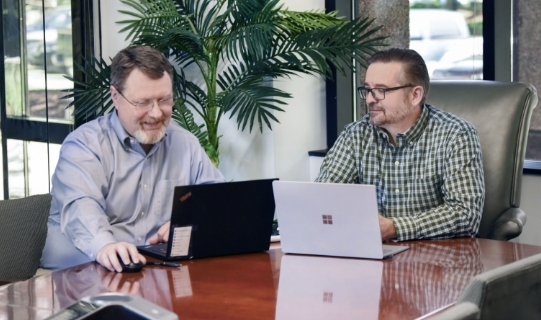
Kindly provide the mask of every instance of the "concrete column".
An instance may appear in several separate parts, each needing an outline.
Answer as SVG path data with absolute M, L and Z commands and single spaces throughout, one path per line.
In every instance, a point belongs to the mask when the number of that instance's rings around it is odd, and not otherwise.
M 513 81 L 530 83 L 536 87 L 539 95 L 541 88 L 541 55 L 538 54 L 541 52 L 541 24 L 538 19 L 541 15 L 541 2 L 538 0 L 514 0 L 513 7 Z M 530 127 L 530 131 L 528 139 L 528 149 L 525 158 L 541 160 L 541 109 L 538 105 L 533 112 Z
M 366 17 L 375 18 L 374 24 L 384 26 L 378 31 L 378 35 L 384 35 L 388 36 L 386 42 L 391 47 L 409 48 L 409 0 L 357 0 L 358 17 Z M 357 104 L 359 109 L 355 112 L 361 117 L 366 113 L 366 107 L 364 101 L 359 101 Z M 365 70 L 361 68 L 358 73 L 357 82 L 359 86 L 364 82 Z M 389 47 L 381 47 L 384 49 Z

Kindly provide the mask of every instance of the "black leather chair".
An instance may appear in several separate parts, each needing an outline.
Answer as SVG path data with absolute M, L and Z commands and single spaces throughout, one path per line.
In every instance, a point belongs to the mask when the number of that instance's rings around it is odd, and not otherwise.
M 521 83 L 511 83 L 488 81 L 433 81 L 430 88 L 427 103 L 454 114 L 472 123 L 478 131 L 482 148 L 486 195 L 479 233 L 479 237 L 503 240 L 507 240 L 517 237 L 521 232 L 526 220 L 526 213 L 519 208 L 520 204 L 523 165 L 530 120 L 533 108 L 537 105 L 537 91 L 532 85 Z
M 28 279 L 35 275 L 38 268 L 42 252 L 44 247 L 47 234 L 47 222 L 52 198 L 50 194 L 42 194 L 19 199 L 0 201 L 0 282 L 7 282 Z

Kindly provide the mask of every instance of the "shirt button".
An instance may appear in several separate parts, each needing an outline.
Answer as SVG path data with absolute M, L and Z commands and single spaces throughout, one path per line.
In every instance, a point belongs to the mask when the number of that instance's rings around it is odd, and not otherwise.
M 136 142 L 132 139 L 130 140 L 131 144 L 134 144 Z
M 145 183 L 143 187 L 146 191 L 147 188 L 147 185 Z
M 141 216 L 144 216 L 145 214 L 145 212 L 141 212 Z
M 396 161 L 395 164 L 397 166 L 400 164 L 399 161 Z
M 399 189 L 395 189 L 395 192 L 398 193 L 401 191 Z
M 142 241 L 142 237 L 139 237 L 138 240 L 140 243 Z

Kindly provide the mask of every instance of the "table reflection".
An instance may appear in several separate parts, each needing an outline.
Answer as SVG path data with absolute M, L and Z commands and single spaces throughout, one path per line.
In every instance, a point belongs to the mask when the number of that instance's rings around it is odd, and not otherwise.
M 173 272 L 179 272 L 178 268 L 168 269 L 149 267 L 145 267 L 141 272 L 129 273 L 122 273 L 112 272 L 97 263 L 90 263 L 84 265 L 79 268 L 72 268 L 68 269 L 63 272 L 56 272 L 52 273 L 55 295 L 58 302 L 59 310 L 65 308 L 84 297 L 91 296 L 106 292 L 117 292 L 122 293 L 137 294 L 150 301 L 172 311 L 171 292 L 175 289 L 170 287 L 175 284 L 171 281 Z M 187 280 L 189 284 L 189 275 Z
M 396 255 L 390 260 L 347 259 L 331 257 L 284 255 L 282 259 L 279 283 L 276 319 L 286 319 L 310 318 L 316 319 L 339 318 L 388 319 L 415 318 L 454 303 L 469 282 L 471 278 L 483 271 L 481 249 L 476 239 L 450 246 L 441 241 L 408 243 L 411 249 Z
M 383 263 L 379 261 L 309 256 L 287 255 L 282 257 L 276 309 L 276 319 L 376 319 L 379 311 L 374 306 L 379 305 L 382 276 Z
M 389 260 L 350 259 L 295 255 L 285 255 L 277 248 L 266 253 L 259 253 L 182 261 L 182 268 L 145 267 L 142 272 L 130 274 L 110 272 L 95 263 L 89 263 L 0 287 L 0 319 L 44 319 L 84 297 L 109 292 L 133 293 L 189 319 L 229 318 L 240 319 L 335 318 L 390 319 L 417 318 L 454 303 L 468 283 L 475 275 L 541 252 L 541 247 L 493 240 L 465 238 L 461 239 L 408 242 L 409 250 L 398 254 Z
M 384 262 L 380 306 L 380 315 L 386 318 L 417 317 L 451 304 L 455 303 L 465 287 L 474 276 L 484 271 L 480 246 L 477 239 L 462 243 L 455 243 L 451 246 L 441 241 L 432 241 L 418 242 L 410 244 L 410 249 L 395 256 L 391 261 Z

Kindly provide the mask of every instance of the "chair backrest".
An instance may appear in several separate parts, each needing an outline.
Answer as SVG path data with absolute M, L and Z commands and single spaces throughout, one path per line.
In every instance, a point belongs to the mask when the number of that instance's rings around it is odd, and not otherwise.
M 478 275 L 472 279 L 458 300 L 458 303 L 469 302 L 476 304 L 480 310 L 480 318 L 493 320 L 504 319 L 541 319 L 541 253 L 537 255 L 500 267 Z
M 38 268 L 42 252 L 44 247 L 47 234 L 47 222 L 52 198 L 50 194 L 43 194 L 20 199 L 8 200 L 0 201 L 0 281 L 7 281 L 22 280 L 30 278 L 35 275 Z
M 479 133 L 483 156 L 485 184 L 485 200 L 479 234 L 483 238 L 490 238 L 494 228 L 496 220 L 506 211 L 511 208 L 518 208 L 520 204 L 523 165 L 530 120 L 533 108 L 537 105 L 537 93 L 535 88 L 529 84 L 488 81 L 433 81 L 430 88 L 427 103 L 458 116 L 472 123 Z

